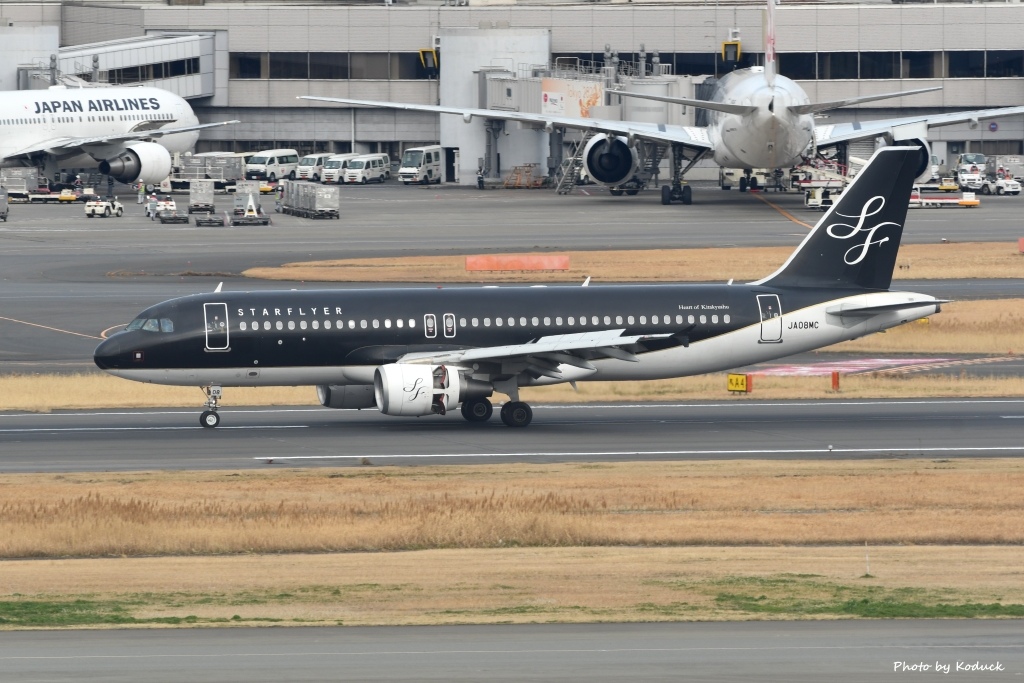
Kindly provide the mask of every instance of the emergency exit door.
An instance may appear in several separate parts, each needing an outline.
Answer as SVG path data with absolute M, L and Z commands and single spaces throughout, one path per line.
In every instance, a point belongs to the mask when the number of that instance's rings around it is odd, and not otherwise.
M 228 311 L 226 303 L 206 303 L 204 307 L 206 337 L 206 350 L 213 351 L 225 351 L 229 349 L 229 336 Z
M 778 295 L 771 294 L 769 295 L 757 295 L 757 299 L 760 316 L 760 343 L 782 343 L 782 320 L 781 307 Z

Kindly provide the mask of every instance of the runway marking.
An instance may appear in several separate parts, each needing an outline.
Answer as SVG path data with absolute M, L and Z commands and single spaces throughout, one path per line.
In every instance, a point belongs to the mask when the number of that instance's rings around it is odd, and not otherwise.
M 5 320 L 25 325 L 62 333 L 93 339 L 101 340 L 103 338 L 53 327 L 43 325 L 20 320 L 2 316 L 0 316 L 0 320 Z
M 752 195 L 777 211 L 786 218 L 811 230 L 814 226 L 800 220 L 787 211 L 765 198 L 760 193 Z
M 921 649 L 940 650 L 965 649 L 975 650 L 988 649 L 1019 649 L 1019 644 L 1000 645 L 971 643 L 942 645 L 920 644 L 906 645 L 888 644 L 817 646 L 812 645 L 772 646 L 671 647 L 661 648 L 654 647 L 640 648 L 573 648 L 557 649 L 553 648 L 434 650 L 329 651 L 291 652 L 197 653 L 169 654 L 91 655 L 49 655 L 35 656 L 27 655 L 0 656 L 0 661 L 31 660 L 78 660 L 101 659 L 121 660 L 134 659 L 200 658 L 261 657 L 360 656 L 491 654 L 594 653 L 667 652 L 789 651 L 822 650 L 913 650 Z
M 806 455 L 904 453 L 922 454 L 926 453 L 973 452 L 1013 452 L 1024 451 L 1024 446 L 987 447 L 977 446 L 943 447 L 895 446 L 893 447 L 854 448 L 778 449 L 718 450 L 610 451 L 575 452 L 552 452 L 470 453 L 450 453 L 389 455 L 366 453 L 346 455 L 298 456 L 258 456 L 251 459 L 259 461 L 337 460 L 351 458 L 403 459 L 472 458 L 562 457 L 655 456 L 675 456 L 770 455 L 797 454 Z
M 43 432 L 47 433 L 58 432 L 113 432 L 136 431 L 165 431 L 188 430 L 201 430 L 199 426 L 157 426 L 153 427 L 90 427 L 18 428 L 6 428 L 0 429 L 0 433 L 34 433 Z M 309 428 L 309 425 L 253 425 L 251 426 L 229 426 L 219 427 L 218 430 L 254 430 L 277 429 L 294 429 Z

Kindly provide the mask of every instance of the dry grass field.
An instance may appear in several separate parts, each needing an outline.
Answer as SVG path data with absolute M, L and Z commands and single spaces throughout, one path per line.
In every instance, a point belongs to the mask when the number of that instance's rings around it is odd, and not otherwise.
M 724 282 L 731 278 L 738 282 L 753 281 L 774 272 L 793 251 L 790 247 L 744 248 L 561 252 L 570 255 L 571 270 L 556 272 L 466 272 L 464 256 L 417 256 L 398 258 L 352 259 L 287 263 L 279 267 L 263 267 L 246 270 L 243 275 L 259 279 L 340 282 L 395 282 L 578 283 L 590 275 L 596 282 Z M 929 245 L 907 244 L 901 246 L 895 279 L 1024 278 L 1024 260 L 1015 243 L 953 243 Z
M 874 617 L 1020 616 L 1024 595 L 1024 548 L 989 546 L 826 546 L 822 547 L 662 547 L 450 549 L 392 553 L 307 554 L 5 561 L 0 599 L 0 629 L 141 625 L 238 626 L 335 624 L 364 625 L 771 619 L 821 619 Z
M 0 476 L 0 628 L 144 625 L 405 624 L 662 620 L 1024 616 L 1024 463 L 1011 459 L 644 463 L 281 470 L 266 472 L 188 472 Z
M 1013 459 L 958 460 L 806 461 L 753 461 L 471 466 L 416 468 L 375 467 L 255 472 L 185 472 L 0 475 L 0 558 L 27 558 L 365 551 L 536 546 L 613 546 L 883 544 L 1024 544 L 1024 462 Z

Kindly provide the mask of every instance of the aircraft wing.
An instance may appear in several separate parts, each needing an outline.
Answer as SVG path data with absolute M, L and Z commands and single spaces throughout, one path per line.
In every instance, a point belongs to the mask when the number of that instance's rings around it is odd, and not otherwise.
M 87 146 L 138 141 L 150 141 L 159 137 L 237 123 L 237 120 L 168 128 L 157 128 L 149 130 L 137 130 L 129 132 L 106 136 L 84 137 L 80 138 L 70 137 L 54 138 L 39 142 L 6 155 L 4 159 L 30 155 L 39 153 L 62 154 L 72 153 L 77 150 L 84 150 Z
M 922 124 L 928 128 L 992 119 L 1014 115 L 1024 114 L 1024 106 L 1018 106 L 979 110 L 975 110 L 942 114 L 916 116 L 901 118 L 849 123 L 816 125 L 814 130 L 818 146 L 826 146 L 835 143 L 880 136 L 891 132 L 897 127 L 915 124 Z
M 460 116 L 468 123 L 475 117 L 493 120 L 513 121 L 546 128 L 563 127 L 571 129 L 631 137 L 658 143 L 679 143 L 696 149 L 712 149 L 706 128 L 675 126 L 628 121 L 619 121 L 536 114 L 511 111 L 400 103 L 314 96 L 301 96 L 300 99 L 379 108 L 440 113 Z
M 617 329 L 542 337 L 528 343 L 437 352 L 415 352 L 407 354 L 397 360 L 401 363 L 428 364 L 433 365 L 466 363 L 476 361 L 495 361 L 522 359 L 535 366 L 539 373 L 558 378 L 557 365 L 563 363 L 586 369 L 594 369 L 584 356 L 616 358 L 622 360 L 633 361 L 638 360 L 632 352 L 623 348 L 646 340 L 668 338 L 673 334 L 643 335 L 624 335 L 625 329 Z

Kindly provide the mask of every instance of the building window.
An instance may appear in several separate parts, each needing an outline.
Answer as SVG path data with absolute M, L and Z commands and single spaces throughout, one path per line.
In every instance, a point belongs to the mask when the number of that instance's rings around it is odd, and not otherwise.
M 947 53 L 948 59 L 949 78 L 983 78 L 985 74 L 985 55 L 984 51 L 956 51 Z
M 255 53 L 244 52 L 240 53 L 230 53 L 230 61 L 229 74 L 231 79 L 257 79 L 266 78 L 262 71 L 262 57 L 261 53 Z
M 937 78 L 942 77 L 941 62 L 941 53 L 929 52 L 902 52 L 902 77 L 915 79 L 930 78 Z M 937 60 L 938 60 L 939 69 L 935 69 Z
M 350 79 L 374 79 L 387 80 L 389 77 L 389 55 L 386 53 L 350 53 Z
M 269 78 L 274 79 L 309 79 L 308 59 L 309 54 L 304 52 L 271 52 L 269 59 Z
M 412 53 L 390 53 L 390 79 L 407 80 L 425 79 L 427 76 L 421 62 L 419 52 Z
M 675 53 L 675 57 L 673 66 L 676 75 L 701 75 L 714 74 L 716 65 L 716 55 L 707 53 Z
M 817 78 L 817 57 L 816 53 L 784 53 L 777 56 L 779 64 L 779 73 L 794 80 L 813 80 Z
M 900 52 L 865 52 L 860 54 L 860 77 L 866 79 L 887 79 L 898 78 L 900 73 Z
M 315 52 L 309 54 L 309 79 L 337 80 L 349 78 L 349 57 L 347 53 Z
M 833 52 L 831 53 L 819 53 L 818 75 L 819 79 L 833 80 L 858 79 L 858 52 Z
M 986 75 L 989 77 L 1020 77 L 1024 76 L 1024 50 L 996 50 L 986 52 Z

